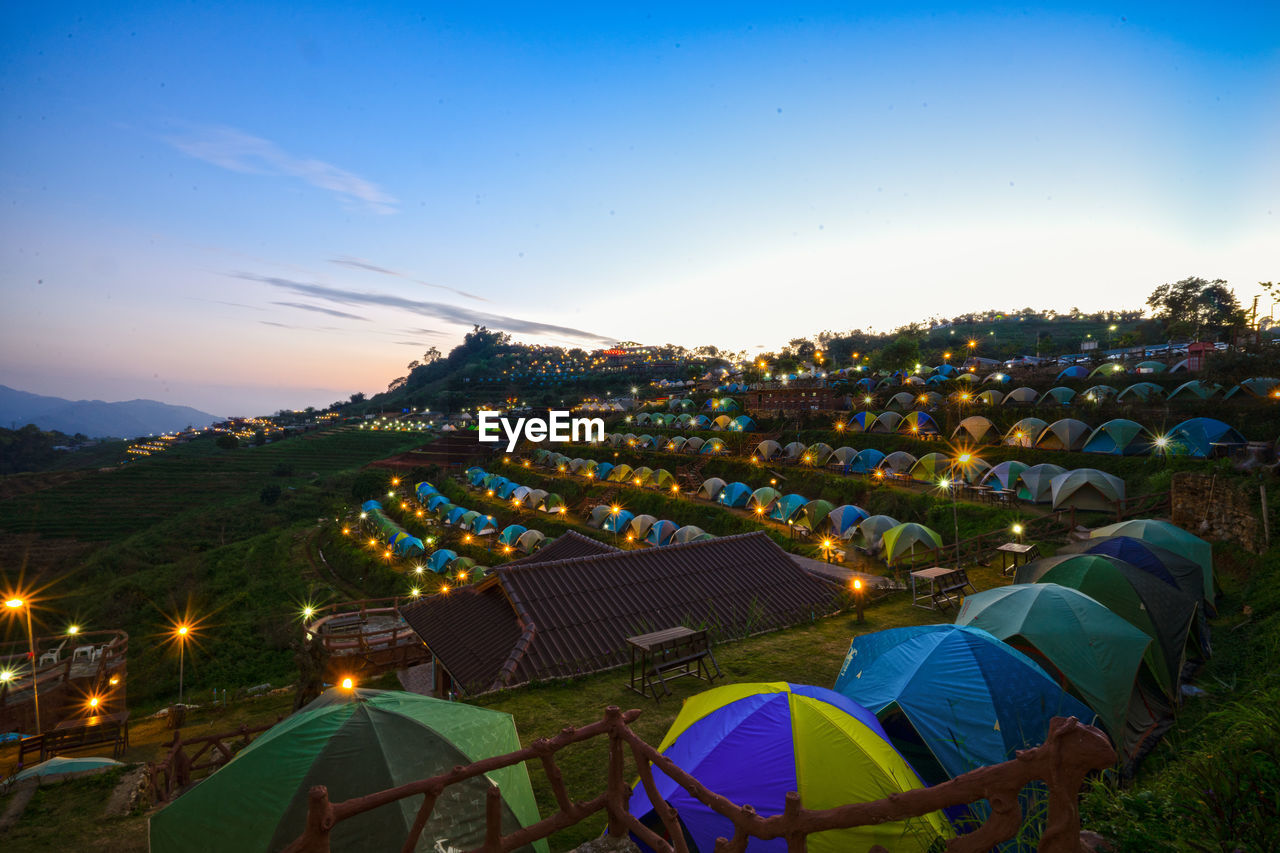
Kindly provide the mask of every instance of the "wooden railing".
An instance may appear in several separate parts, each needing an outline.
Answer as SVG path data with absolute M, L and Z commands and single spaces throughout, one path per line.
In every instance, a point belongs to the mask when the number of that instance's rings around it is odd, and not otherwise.
M 361 624 L 370 615 L 393 617 L 399 619 L 398 606 L 412 602 L 410 598 L 394 597 L 390 598 L 366 599 L 329 605 L 316 610 L 311 621 L 305 627 L 306 632 L 332 655 L 368 654 L 372 652 L 383 651 L 409 644 L 421 645 L 420 637 L 405 623 L 399 622 L 392 627 L 369 631 Z M 326 633 L 325 629 L 345 618 L 358 620 L 351 625 L 358 630 L 342 633 Z
M 274 723 L 251 728 L 244 725 L 231 731 L 183 741 L 180 729 L 176 732 L 172 741 L 167 744 L 169 751 L 159 762 L 148 763 L 146 769 L 153 801 L 158 803 L 168 801 L 175 791 L 181 791 L 193 782 L 196 774 L 207 775 L 231 760 L 235 753 L 251 742 L 254 737 L 273 727 Z
M 0 731 L 32 728 L 34 721 L 32 684 L 33 678 L 39 694 L 42 724 L 51 725 L 63 720 L 69 701 L 83 701 L 88 695 L 97 695 L 103 700 L 123 707 L 124 681 L 129 639 L 126 631 L 105 630 L 71 635 L 35 637 L 37 657 L 33 674 L 28 645 L 24 640 L 0 644 L 0 670 L 12 670 L 16 676 L 0 683 Z M 86 645 L 102 647 L 97 658 L 78 663 L 73 657 L 75 648 Z M 39 656 L 55 649 L 59 651 L 59 661 L 40 666 Z M 118 676 L 118 683 L 110 684 L 110 676 Z
M 789 853 L 804 853 L 808 836 L 819 832 L 907 820 L 950 807 L 987 800 L 991 813 L 977 829 L 949 840 L 948 853 L 978 853 L 1015 836 L 1023 822 L 1019 794 L 1030 781 L 1043 780 L 1048 787 L 1048 813 L 1039 844 L 1040 853 L 1076 853 L 1080 848 L 1078 793 L 1088 774 L 1114 765 L 1117 754 L 1100 731 L 1073 718 L 1053 718 L 1045 745 L 1019 752 L 1014 760 L 977 769 L 935 787 L 915 789 L 880 800 L 819 810 L 804 809 L 796 792 L 787 793 L 783 813 L 763 818 L 748 804 L 739 805 L 710 790 L 638 736 L 629 726 L 641 712 L 609 707 L 601 720 L 578 729 L 570 727 L 551 738 L 539 739 L 524 749 L 452 769 L 444 774 L 337 803 L 331 803 L 325 786 L 311 788 L 304 831 L 286 849 L 286 853 L 328 853 L 331 830 L 340 822 L 400 800 L 423 797 L 402 850 L 414 851 L 441 795 L 448 786 L 506 767 L 537 760 L 548 778 L 557 806 L 556 813 L 506 835 L 502 833 L 501 791 L 491 784 L 486 794 L 485 842 L 471 853 L 500 853 L 517 849 L 579 823 L 603 810 L 607 816 L 607 835 L 618 839 L 630 833 L 658 853 L 689 853 L 676 811 L 659 794 L 652 771 L 655 766 L 694 798 L 733 823 L 733 838 L 716 840 L 715 853 L 744 853 L 750 839 L 785 839 Z M 609 740 L 606 790 L 587 800 L 572 800 L 554 755 L 565 747 L 601 736 Z M 627 752 L 669 841 L 644 825 L 627 809 L 632 790 L 626 765 Z

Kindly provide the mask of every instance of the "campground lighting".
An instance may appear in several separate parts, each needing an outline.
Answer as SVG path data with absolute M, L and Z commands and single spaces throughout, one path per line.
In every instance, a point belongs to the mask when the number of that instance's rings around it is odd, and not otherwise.
M 302 610 L 302 617 L 305 619 L 311 619 L 315 612 L 314 608 L 310 606 L 304 606 Z
M 73 636 L 79 633 L 79 626 L 73 624 L 68 627 L 67 632 L 68 635 Z
M 457 573 L 457 578 L 462 581 L 467 580 L 468 574 L 466 570 L 462 570 Z
M 120 683 L 120 679 L 118 675 L 112 675 L 109 680 L 109 686 L 116 686 Z
M 413 568 L 413 572 L 416 574 L 423 574 L 424 570 L 424 566 L 420 564 L 416 564 Z
M 439 591 L 443 594 L 447 594 L 450 590 L 450 587 L 446 584 L 442 584 Z
M 858 622 L 864 622 L 863 603 L 864 605 L 863 582 L 858 578 L 854 578 L 851 585 L 854 595 L 856 618 Z
M 395 492 L 390 490 L 387 494 L 388 497 L 395 497 Z
M 869 395 L 864 396 L 864 404 L 870 406 L 873 402 L 873 398 Z
M 845 430 L 845 423 L 841 421 L 835 424 L 835 429 L 839 432 Z
M 14 677 L 13 671 L 9 670 L 2 670 L 0 673 L 0 683 L 7 683 L 11 681 Z
M 762 506 L 758 506 L 754 509 L 757 516 L 763 516 L 765 511 Z
M 424 510 L 420 509 L 419 508 L 416 512 L 416 517 L 420 517 L 418 518 L 424 517 Z
M 15 614 L 18 609 L 25 609 L 28 646 L 32 669 L 32 682 L 35 729 L 37 735 L 41 734 L 38 687 L 36 647 L 32 630 L 31 609 L 30 602 L 17 595 L 13 595 L 4 601 L 7 609 Z
M 411 597 L 416 598 L 421 595 L 421 590 L 417 587 L 413 587 L 410 591 Z
M 679 488 L 678 484 L 673 484 L 671 487 L 671 492 L 674 494 L 678 494 L 679 490 Z
M 89 709 L 96 712 L 100 703 L 99 697 L 95 695 L 88 698 L 86 704 Z
M 363 519 L 367 519 L 367 512 L 362 511 L 360 514 L 360 518 Z
M 1012 525 L 1011 531 L 1016 535 L 1021 536 L 1024 531 L 1023 525 L 1019 523 L 1016 523 Z
M 392 486 L 397 486 L 401 483 L 398 477 L 394 478 L 392 478 L 391 482 Z
M 345 526 L 342 530 L 342 534 L 345 536 L 350 534 L 350 528 Z
M 344 677 L 341 681 L 341 685 L 342 689 L 347 690 L 353 690 L 355 685 L 354 680 L 350 677 Z

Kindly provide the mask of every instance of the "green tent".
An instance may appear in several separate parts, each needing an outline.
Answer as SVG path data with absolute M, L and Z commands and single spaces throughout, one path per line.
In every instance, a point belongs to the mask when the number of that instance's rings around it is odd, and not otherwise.
M 1167 399 L 1171 401 L 1178 399 L 1198 399 L 1202 400 L 1209 399 L 1221 391 L 1221 386 L 1214 383 L 1209 383 L 1196 379 L 1182 384 L 1169 393 Z
M 1126 401 L 1133 397 L 1142 401 L 1146 401 L 1163 396 L 1163 389 L 1160 385 L 1150 382 L 1139 382 L 1124 388 L 1117 396 L 1117 401 Z
M 451 768 L 518 750 L 521 746 L 512 717 L 508 714 L 405 692 L 332 689 L 260 736 L 224 766 L 150 819 L 150 850 L 154 853 L 205 851 L 243 852 L 281 849 L 304 831 L 310 787 L 324 785 L 334 803 L 448 772 Z M 540 820 L 526 768 L 518 763 L 449 787 L 439 800 L 416 850 L 473 849 L 484 841 L 486 791 L 494 783 L 502 793 L 503 831 L 507 833 Z M 399 850 L 409 833 L 423 798 L 416 796 L 399 800 L 334 825 L 330 840 L 334 850 Z M 544 841 L 520 849 L 546 851 Z
M 1149 673 L 1168 697 L 1176 698 L 1189 633 L 1196 615 L 1197 603 L 1165 582 L 1122 560 L 1105 555 L 1084 553 L 1061 555 L 1032 561 L 1019 568 L 1014 583 L 1054 583 L 1077 590 L 1089 596 L 1153 638 L 1144 659 Z
M 804 464 L 819 467 L 825 465 L 834 451 L 827 443 L 818 442 L 806 448 L 800 460 Z
M 910 469 L 910 475 L 912 479 L 924 482 L 935 482 L 947 476 L 952 464 L 952 459 L 945 454 L 934 452 L 920 457 Z
M 1125 735 L 1125 724 L 1137 674 L 1152 638 L 1082 592 L 1051 583 L 1003 586 L 966 597 L 956 619 L 956 624 L 982 628 L 1043 664 L 1051 675 L 1060 674 L 1087 705 L 1097 712 L 1115 742 L 1119 743 Z
M 886 515 L 875 515 L 864 519 L 857 525 L 855 535 L 845 537 L 852 540 L 854 545 L 868 551 L 875 551 L 879 549 L 885 532 L 899 525 L 898 520 Z
M 1199 565 L 1203 571 L 1204 593 L 1205 600 L 1211 607 L 1215 602 L 1212 546 L 1206 541 L 1167 521 L 1151 519 L 1134 519 L 1097 528 L 1091 532 L 1091 538 L 1115 536 L 1127 536 L 1145 541 L 1185 556 Z
M 1051 485 L 1054 478 L 1067 472 L 1065 468 L 1051 463 L 1042 463 L 1026 468 L 1018 474 L 1018 499 L 1040 503 L 1045 503 L 1051 500 L 1052 493 Z
M 1077 392 L 1064 386 L 1059 386 L 1050 389 L 1042 396 L 1041 402 L 1047 404 L 1053 403 L 1059 405 L 1065 406 L 1070 405 Z
M 912 557 L 917 550 L 931 550 L 942 547 L 941 535 L 926 526 L 914 523 L 904 523 L 886 530 L 882 536 L 883 551 L 887 564 L 892 565 L 903 557 Z
M 1074 508 L 1078 510 L 1112 512 L 1125 496 L 1125 481 L 1111 474 L 1094 469 L 1085 468 L 1072 470 L 1054 477 L 1050 482 L 1052 509 Z
M 1005 434 L 1003 441 L 1006 445 L 1026 447 L 1032 447 L 1040 436 L 1047 426 L 1046 422 L 1038 418 L 1028 417 L 1020 420 L 1011 427 Z
M 796 520 L 796 526 L 804 528 L 811 532 L 816 532 L 821 524 L 834 509 L 834 505 L 828 501 L 819 499 L 811 501 L 806 504 Z
M 1045 426 L 1042 432 L 1037 435 L 1034 440 L 1036 447 L 1047 450 L 1079 451 L 1083 448 L 1092 430 L 1089 425 L 1079 420 L 1065 417 Z
M 766 486 L 755 490 L 750 497 L 748 504 L 749 508 L 754 509 L 759 508 L 767 512 L 771 509 L 776 501 L 781 497 L 781 493 L 777 490 L 771 487 Z

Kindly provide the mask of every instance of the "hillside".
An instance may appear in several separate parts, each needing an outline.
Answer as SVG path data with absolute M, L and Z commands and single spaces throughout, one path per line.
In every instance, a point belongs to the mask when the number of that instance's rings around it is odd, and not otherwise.
M 224 418 L 192 408 L 143 399 L 115 402 L 96 400 L 69 400 L 58 397 L 40 395 L 0 385 L 0 425 L 20 427 L 31 423 L 43 429 L 70 434 L 78 433 L 91 437 L 132 437 L 160 433 L 181 431 L 189 426 L 204 427 Z

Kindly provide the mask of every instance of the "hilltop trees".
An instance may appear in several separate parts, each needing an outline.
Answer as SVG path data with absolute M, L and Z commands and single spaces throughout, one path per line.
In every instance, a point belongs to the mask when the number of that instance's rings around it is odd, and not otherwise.
M 1156 319 L 1162 321 L 1169 338 L 1199 337 L 1205 333 L 1215 336 L 1229 329 L 1243 324 L 1243 313 L 1235 296 L 1223 279 L 1208 281 L 1199 277 L 1189 277 L 1171 284 L 1165 283 L 1156 288 L 1147 301 Z

